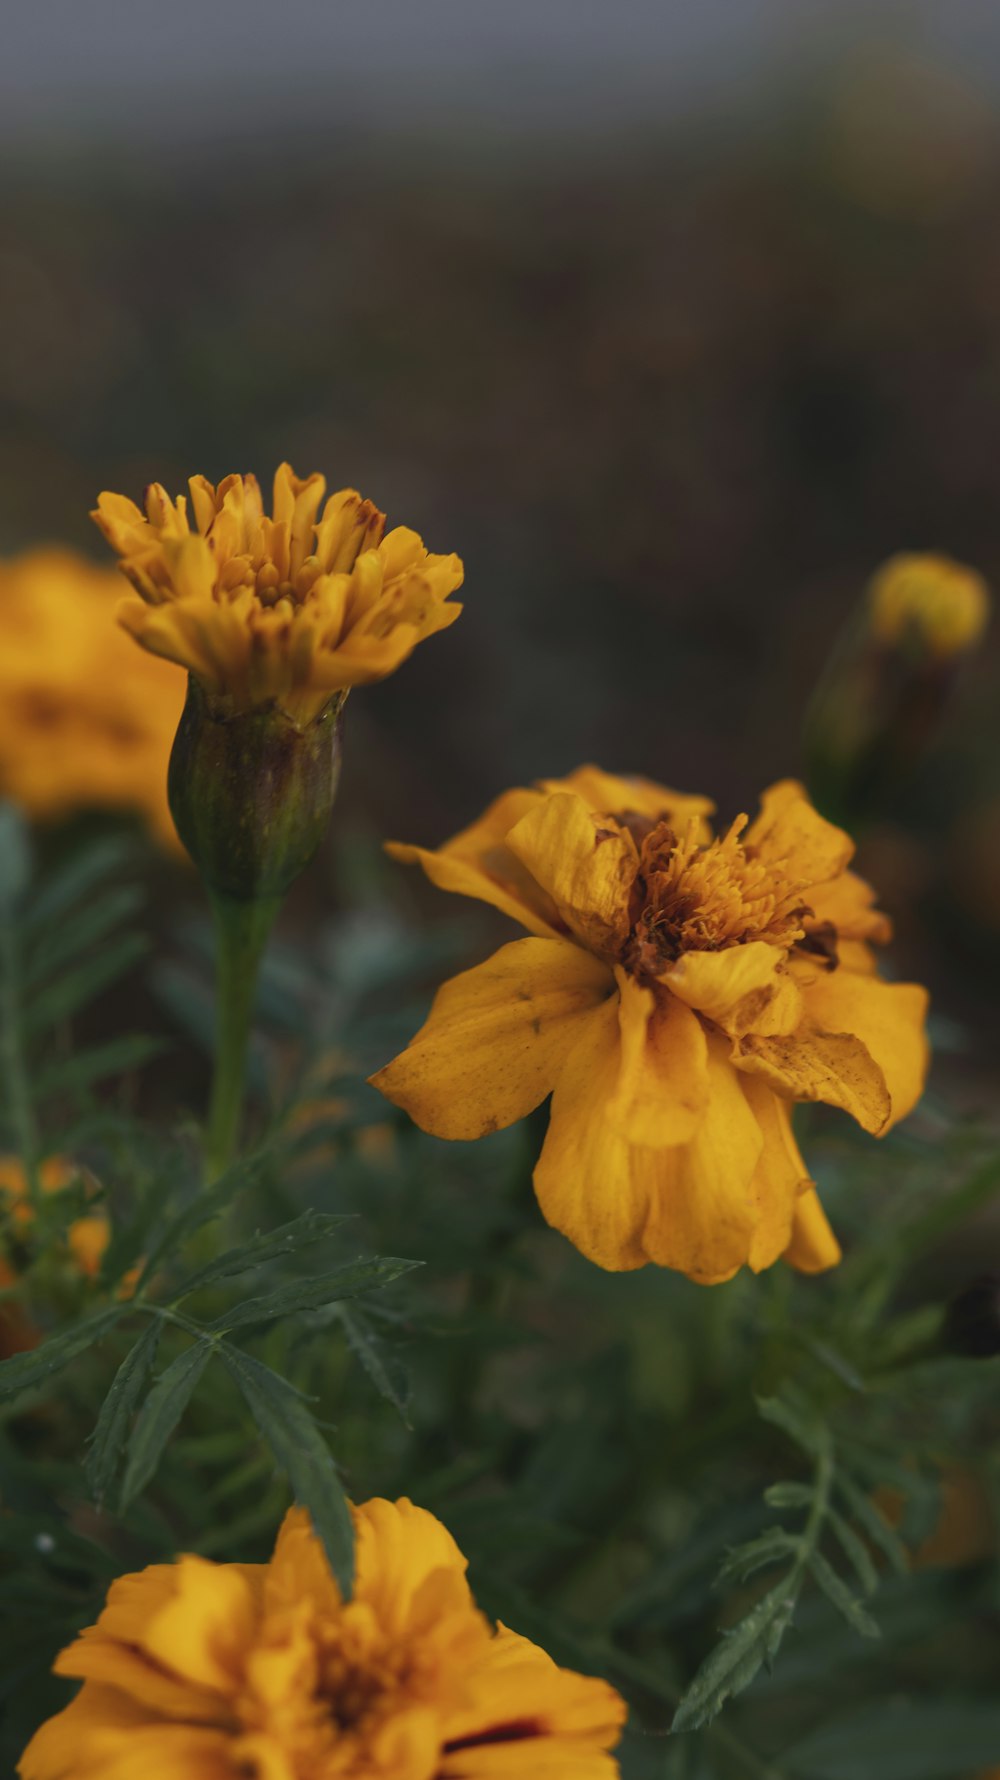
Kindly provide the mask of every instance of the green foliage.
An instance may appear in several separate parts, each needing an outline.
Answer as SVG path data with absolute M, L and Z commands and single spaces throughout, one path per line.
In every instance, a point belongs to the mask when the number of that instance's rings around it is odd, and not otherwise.
M 202 1081 L 183 1072 L 192 1033 L 211 1042 L 208 924 L 185 919 L 162 936 L 149 972 L 132 928 L 145 900 L 127 850 L 101 840 L 36 871 L 22 824 L 0 807 L 0 1145 L 24 1163 L 32 1217 L 4 1228 L 17 1271 L 0 1307 L 27 1320 L 33 1345 L 0 1361 L 0 1692 L 9 1704 L 0 1765 L 10 1771 L 33 1726 L 67 1697 L 48 1671 L 55 1652 L 96 1616 L 113 1576 L 188 1550 L 222 1561 L 261 1561 L 291 1501 L 307 1508 L 345 1591 L 354 1570 L 348 1499 L 407 1494 L 442 1517 L 468 1555 L 477 1600 L 570 1666 L 609 1676 L 633 1708 L 621 1759 L 625 1780 L 959 1780 L 995 1762 L 1000 1573 L 987 1541 L 961 1565 L 928 1569 L 913 1554 L 940 1520 L 950 1478 L 973 1476 L 987 1504 L 999 1505 L 997 1360 L 966 1358 L 945 1346 L 945 1300 L 963 1280 L 962 1231 L 1000 1190 L 996 1142 L 932 1107 L 933 1144 L 902 1134 L 877 1147 L 817 1119 L 807 1145 L 849 1256 L 831 1276 L 801 1280 L 782 1267 L 707 1291 L 659 1270 L 605 1276 L 544 1226 L 529 1185 L 545 1114 L 475 1145 L 434 1143 L 386 1106 L 364 1080 L 413 1030 L 462 935 L 421 939 L 367 888 L 368 906 L 300 939 L 282 930 L 262 976 L 252 1058 L 254 1105 L 246 1154 L 206 1185 L 197 1132 Z M 80 1277 L 68 1245 L 75 1220 L 106 1216 L 111 1234 L 96 1277 Z M 112 986 L 121 971 L 152 1032 L 122 1040 Z M 38 1164 L 59 1155 L 71 1164 L 64 1188 L 38 1191 Z

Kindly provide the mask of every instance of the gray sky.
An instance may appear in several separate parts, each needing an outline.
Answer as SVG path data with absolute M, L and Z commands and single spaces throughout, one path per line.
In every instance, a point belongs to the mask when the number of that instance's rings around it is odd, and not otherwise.
M 900 41 L 968 68 L 988 84 L 1000 72 L 1000 0 L 358 0 L 38 0 L 6 0 L 0 32 L 0 139 L 19 144 L 71 142 L 80 135 L 181 142 L 339 120 L 364 126 L 367 135 L 414 126 L 449 133 L 478 123 L 487 131 L 594 129 L 753 95 L 837 58 L 853 40 Z

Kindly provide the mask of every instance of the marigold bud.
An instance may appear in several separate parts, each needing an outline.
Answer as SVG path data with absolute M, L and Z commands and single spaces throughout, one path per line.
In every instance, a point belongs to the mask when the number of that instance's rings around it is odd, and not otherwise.
M 239 901 L 278 901 L 315 854 L 329 819 L 339 779 L 342 693 L 335 695 L 314 719 L 299 727 L 274 703 L 234 712 L 231 699 L 207 691 L 192 673 L 187 698 L 170 759 L 168 789 L 170 807 L 180 837 L 212 892 Z
M 986 583 L 976 571 L 949 558 L 931 554 L 899 554 L 889 559 L 873 578 L 870 587 L 870 624 L 877 641 L 894 646 L 911 638 L 937 658 L 946 659 L 972 648 L 980 639 L 989 620 L 990 602 Z

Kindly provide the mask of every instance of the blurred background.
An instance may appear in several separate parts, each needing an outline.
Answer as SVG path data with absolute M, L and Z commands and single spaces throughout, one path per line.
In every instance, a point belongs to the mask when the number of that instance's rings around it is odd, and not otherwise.
M 875 567 L 895 550 L 944 550 L 1000 582 L 1000 235 L 1000 12 L 990 0 L 919 5 L 827 0 L 511 0 L 490 9 L 460 0 L 290 0 L 268 9 L 241 1 L 45 0 L 5 20 L 0 100 L 0 552 L 58 539 L 103 557 L 86 513 L 104 486 L 138 497 L 145 482 L 253 469 L 266 481 L 281 458 L 350 485 L 466 562 L 466 617 L 388 682 L 351 699 L 339 834 L 440 842 L 504 787 L 593 761 L 713 795 L 725 816 L 749 808 L 768 779 L 803 771 L 802 719 L 821 670 Z M 1000 958 L 1000 780 L 996 628 L 959 671 L 926 752 L 867 815 L 861 860 L 900 925 L 900 968 L 929 980 L 975 1104 L 996 1060 L 995 990 Z M 400 892 L 440 919 L 445 899 L 409 882 Z M 336 894 L 332 853 L 315 877 L 314 894 Z

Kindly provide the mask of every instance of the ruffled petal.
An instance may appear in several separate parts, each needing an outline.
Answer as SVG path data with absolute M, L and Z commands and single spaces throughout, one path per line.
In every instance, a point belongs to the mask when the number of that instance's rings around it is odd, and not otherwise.
M 706 819 L 713 814 L 715 806 L 712 800 L 700 796 L 681 793 L 645 778 L 607 774 L 591 764 L 577 769 L 564 779 L 548 779 L 541 781 L 542 789 L 549 793 L 568 791 L 580 795 L 592 810 L 617 816 L 638 814 L 652 821 L 668 820 L 681 832 L 692 819 L 700 823 L 699 838 L 705 841 L 710 837 Z
M 593 951 L 615 956 L 628 932 L 628 896 L 637 872 L 638 856 L 632 836 L 608 818 L 599 817 L 576 793 L 558 793 L 547 797 L 526 814 L 507 835 L 507 845 L 552 899 L 566 925 Z
M 787 969 L 787 954 L 784 949 L 759 940 L 714 951 L 687 951 L 660 979 L 674 995 L 734 1035 L 750 1031 L 773 1034 L 792 1032 L 801 1020 L 801 993 Z
M 761 797 L 761 812 L 744 836 L 744 845 L 765 861 L 785 866 L 787 876 L 806 885 L 826 884 L 842 872 L 855 852 L 854 843 L 848 835 L 821 817 L 813 807 L 803 786 L 796 781 L 786 779 L 770 787 Z
M 611 993 L 614 983 L 608 968 L 569 941 L 531 938 L 509 943 L 485 963 L 447 982 L 436 995 L 428 1020 L 404 1052 L 370 1079 L 389 1099 L 405 1109 L 421 1128 L 446 1139 L 475 1139 L 522 1119 L 550 1093 L 582 1026 Z
M 619 1022 L 621 1045 L 618 1080 L 607 1102 L 607 1116 L 618 1132 L 631 1143 L 656 1149 L 689 1141 L 704 1111 L 708 1096 L 707 1047 L 704 1029 L 693 1012 L 672 996 L 656 995 L 618 968 L 615 973 L 620 993 Z
M 533 1179 L 544 1217 L 597 1264 L 614 1271 L 638 1267 L 648 1259 L 678 1269 L 707 1284 L 729 1277 L 745 1262 L 756 1214 L 749 1187 L 764 1140 L 719 1038 L 708 1039 L 706 1053 L 709 1099 L 690 1141 L 667 1149 L 631 1144 L 607 1113 L 621 1080 L 621 1042 L 614 1008 L 606 1007 L 592 1018 L 563 1070 L 553 1096 L 550 1126 Z
M 479 819 L 435 851 L 400 843 L 389 843 L 386 849 L 391 856 L 405 863 L 418 862 L 436 887 L 485 901 L 521 923 L 530 932 L 540 937 L 551 937 L 565 930 L 553 903 L 505 843 L 508 833 L 523 816 L 544 802 L 543 792 L 515 788 L 496 799 Z
M 793 1101 L 820 1101 L 846 1110 L 872 1135 L 880 1135 L 887 1129 L 891 1111 L 891 1102 L 883 1071 L 874 1061 L 862 1040 L 852 1033 L 833 1033 L 804 1025 L 790 1036 L 761 1037 L 751 1033 L 733 1040 L 732 1059 L 738 1069 L 761 1076 L 778 1094 Z
M 793 1134 L 790 1105 L 758 1077 L 745 1075 L 741 1078 L 744 1093 L 761 1130 L 763 1147 L 751 1185 L 751 1192 L 757 1205 L 758 1219 L 752 1235 L 748 1258 L 751 1267 L 756 1273 L 770 1266 L 786 1251 L 791 1240 L 797 1204 L 804 1193 L 812 1190 L 812 1183 Z
M 839 938 L 847 940 L 865 940 L 880 944 L 887 944 L 892 938 L 892 924 L 888 917 L 874 906 L 875 892 L 862 878 L 853 872 L 845 870 L 830 882 L 813 886 L 809 892 L 809 903 L 814 919 L 805 921 L 807 930 L 816 925 L 829 923 L 835 927 Z
M 886 1132 L 913 1109 L 923 1090 L 930 1056 L 925 1027 L 928 1002 L 927 992 L 917 984 L 888 983 L 878 977 L 844 968 L 822 974 L 804 991 L 806 1018 L 830 1032 L 850 1033 L 859 1039 L 882 1073 L 891 1103 L 880 1133 Z

